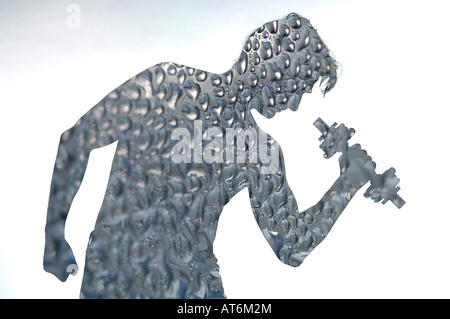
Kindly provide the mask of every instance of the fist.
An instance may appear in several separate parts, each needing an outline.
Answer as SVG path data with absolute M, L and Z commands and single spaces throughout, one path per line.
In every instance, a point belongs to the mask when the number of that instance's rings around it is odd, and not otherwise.
M 46 242 L 44 254 L 44 270 L 54 275 L 61 281 L 65 282 L 70 274 L 75 275 L 78 269 L 75 258 L 73 254 L 72 250 L 68 243 L 64 239 L 60 240 L 55 240 L 47 240 Z
M 358 188 L 361 187 L 370 180 L 376 174 L 375 170 L 376 164 L 368 154 L 365 150 L 363 150 L 359 144 L 355 144 L 343 152 L 339 159 L 340 173 L 356 187 Z

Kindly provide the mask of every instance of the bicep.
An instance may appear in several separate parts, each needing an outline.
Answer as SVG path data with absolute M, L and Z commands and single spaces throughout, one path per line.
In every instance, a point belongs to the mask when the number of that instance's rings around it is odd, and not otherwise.
M 272 157 L 268 164 L 259 163 L 248 167 L 249 181 L 249 194 L 252 207 L 260 214 L 267 217 L 271 217 L 278 219 L 282 218 L 279 216 L 295 215 L 298 211 L 296 199 L 287 181 L 283 155 L 281 150 L 277 144 L 273 144 L 277 146 L 276 157 Z M 275 154 L 272 150 L 271 154 Z M 262 170 L 265 166 L 266 170 Z M 270 173 L 265 172 L 270 171 Z
M 269 174 L 262 174 L 260 168 L 255 166 L 249 169 L 249 196 L 254 216 L 264 236 L 278 258 L 284 263 L 291 264 L 287 250 L 292 245 L 298 242 L 298 237 L 304 228 L 303 220 L 300 217 L 295 197 L 287 182 L 282 155 L 280 151 L 279 166 L 276 172 Z

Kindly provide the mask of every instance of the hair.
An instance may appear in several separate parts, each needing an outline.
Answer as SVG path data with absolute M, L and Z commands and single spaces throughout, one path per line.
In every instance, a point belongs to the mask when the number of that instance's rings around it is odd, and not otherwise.
M 317 38 L 319 38 L 324 49 L 326 50 L 327 54 L 326 58 L 328 62 L 331 67 L 328 73 L 322 76 L 319 85 L 321 90 L 324 96 L 333 89 L 337 82 L 338 74 L 338 69 L 342 70 L 341 64 L 338 62 L 336 60 L 333 53 L 331 52 L 326 44 L 323 40 L 319 35 L 316 28 L 311 25 L 310 21 L 302 16 L 295 13 L 290 13 L 284 18 L 288 19 L 290 17 L 295 16 L 299 17 L 305 21 L 307 21 L 309 26 L 316 34 Z
M 325 48 L 327 49 L 328 53 L 327 59 L 328 59 L 330 64 L 332 67 L 329 73 L 330 74 L 324 75 L 322 76 L 319 85 L 324 96 L 334 88 L 334 87 L 337 82 L 338 74 L 338 70 L 342 70 L 340 63 L 336 61 L 333 55 L 326 46 L 324 43 Z

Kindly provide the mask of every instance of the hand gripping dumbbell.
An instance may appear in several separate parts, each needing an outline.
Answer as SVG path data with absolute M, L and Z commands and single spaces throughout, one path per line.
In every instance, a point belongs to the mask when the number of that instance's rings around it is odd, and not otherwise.
M 359 144 L 355 144 L 350 147 L 348 145 L 348 140 L 354 135 L 355 131 L 353 128 L 348 128 L 343 124 L 337 126 L 337 122 L 329 126 L 319 117 L 313 124 L 322 134 L 318 141 L 322 141 L 320 147 L 324 152 L 324 157 L 328 159 L 338 152 L 342 154 L 339 160 L 341 171 L 341 175 L 344 174 L 356 183 L 360 182 L 362 184 L 369 180 L 371 184 L 364 194 L 365 197 L 369 197 L 376 202 L 381 202 L 384 204 L 389 200 L 400 209 L 406 202 L 397 194 L 401 187 L 397 186 L 400 180 L 395 174 L 395 168 L 390 168 L 380 175 L 376 173 L 375 169 L 376 165 Z

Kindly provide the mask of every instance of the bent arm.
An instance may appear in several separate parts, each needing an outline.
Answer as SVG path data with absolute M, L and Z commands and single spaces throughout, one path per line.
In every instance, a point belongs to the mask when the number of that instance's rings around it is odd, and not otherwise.
M 44 269 L 53 274 L 62 281 L 66 280 L 68 276 L 67 267 L 72 264 L 76 264 L 73 254 L 64 237 L 66 220 L 73 200 L 81 184 L 87 166 L 90 150 L 111 144 L 119 138 L 119 130 L 121 121 L 130 120 L 125 117 L 121 118 L 118 106 L 127 101 L 118 93 L 112 98 L 105 98 L 90 110 L 71 128 L 63 133 L 61 137 L 51 183 L 45 234 Z
M 375 164 L 367 154 L 356 145 L 338 159 L 341 165 L 341 174 L 331 187 L 315 205 L 299 213 L 295 197 L 287 182 L 281 152 L 279 169 L 276 173 L 268 175 L 260 175 L 258 167 L 249 168 L 250 181 L 249 194 L 254 215 L 262 232 L 275 253 L 282 262 L 292 266 L 299 266 L 310 252 L 325 238 L 340 215 L 355 194 L 370 178 L 370 173 L 374 168 Z

